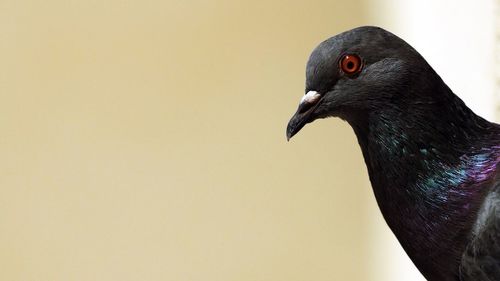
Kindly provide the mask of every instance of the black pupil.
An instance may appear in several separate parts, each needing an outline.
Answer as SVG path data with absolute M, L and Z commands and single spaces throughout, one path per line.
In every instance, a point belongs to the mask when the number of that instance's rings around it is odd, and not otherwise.
M 354 62 L 350 61 L 348 61 L 347 64 L 347 69 L 353 69 L 354 67 Z

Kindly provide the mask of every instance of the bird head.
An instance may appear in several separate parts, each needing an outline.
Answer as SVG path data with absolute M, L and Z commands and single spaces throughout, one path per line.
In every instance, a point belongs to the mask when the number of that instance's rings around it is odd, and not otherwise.
M 413 94 L 411 88 L 418 83 L 424 88 L 427 83 L 421 73 L 427 71 L 433 71 L 423 58 L 407 43 L 393 34 L 380 28 L 367 26 L 353 29 L 330 38 L 318 45 L 311 54 L 307 63 L 306 72 L 306 85 L 305 94 L 301 100 L 298 109 L 289 122 L 287 128 L 287 140 L 297 133 L 307 124 L 319 118 L 334 117 L 339 117 L 352 124 L 356 119 L 376 111 L 381 111 L 395 107 L 401 107 L 410 99 L 414 102 L 428 97 Z

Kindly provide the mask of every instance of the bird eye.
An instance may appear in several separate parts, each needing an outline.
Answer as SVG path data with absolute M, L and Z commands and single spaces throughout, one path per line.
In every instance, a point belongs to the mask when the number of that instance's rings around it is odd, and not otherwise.
M 353 75 L 359 73 L 362 67 L 362 61 L 360 57 L 356 55 L 348 54 L 350 55 L 344 55 L 342 59 L 340 61 L 340 67 L 343 72 L 348 75 Z

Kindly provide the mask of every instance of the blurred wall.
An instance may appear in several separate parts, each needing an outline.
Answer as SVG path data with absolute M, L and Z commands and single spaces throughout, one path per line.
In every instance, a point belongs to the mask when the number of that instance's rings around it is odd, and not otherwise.
M 368 182 L 363 160 L 353 133 L 346 124 L 334 118 L 310 124 L 288 144 L 285 139 L 285 127 L 303 92 L 305 62 L 311 50 L 322 40 L 341 31 L 368 23 L 368 6 L 361 1 L 192 1 L 50 1 L 0 1 L 0 248 L 1 280 L 341 280 L 378 280 L 370 269 L 371 213 L 380 219 Z

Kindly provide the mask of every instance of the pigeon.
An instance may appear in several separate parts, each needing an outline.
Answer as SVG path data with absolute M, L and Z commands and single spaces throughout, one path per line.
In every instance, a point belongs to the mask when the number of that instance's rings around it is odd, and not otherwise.
M 500 280 L 500 125 L 488 121 L 477 115 L 452 91 L 419 53 L 401 38 L 379 27 L 363 26 L 341 33 L 322 42 L 314 49 L 307 62 L 305 93 L 296 112 L 289 121 L 286 131 L 288 141 L 307 124 L 317 119 L 336 117 L 343 119 L 352 127 L 361 149 L 375 197 L 384 219 L 412 261 L 427 280 Z

